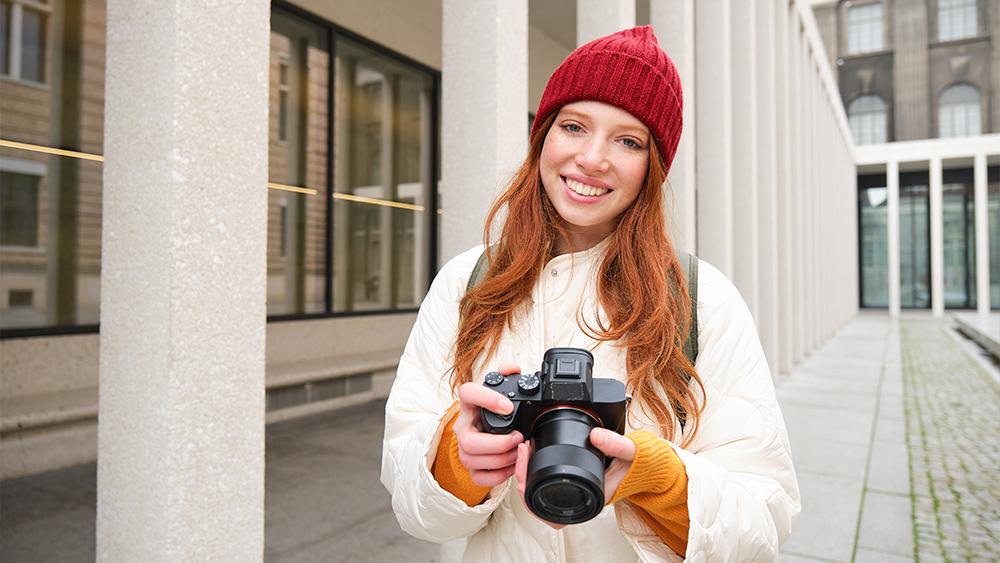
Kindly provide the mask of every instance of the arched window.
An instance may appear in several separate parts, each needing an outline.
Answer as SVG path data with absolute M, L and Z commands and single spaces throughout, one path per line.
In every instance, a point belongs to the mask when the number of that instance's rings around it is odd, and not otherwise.
M 977 26 L 977 0 L 938 0 L 938 41 L 948 41 L 977 36 Z
M 939 138 L 977 135 L 981 134 L 981 104 L 979 91 L 974 87 L 968 84 L 955 84 L 943 90 L 939 99 Z
M 863 95 L 854 99 L 850 104 L 847 111 L 854 141 L 857 145 L 883 143 L 887 142 L 887 110 L 885 102 L 878 95 Z
M 849 7 L 847 11 L 848 35 L 848 54 L 853 54 L 883 50 L 883 19 L 881 2 L 873 2 Z

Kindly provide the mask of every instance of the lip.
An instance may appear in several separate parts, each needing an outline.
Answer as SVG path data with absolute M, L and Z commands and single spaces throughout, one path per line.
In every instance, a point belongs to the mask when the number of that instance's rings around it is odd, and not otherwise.
M 614 190 L 613 186 L 607 184 L 595 179 L 574 174 L 561 175 L 564 180 L 567 178 L 591 186 L 599 188 L 604 188 L 610 190 Z
M 567 176 L 560 176 L 560 179 L 563 184 L 564 190 L 570 200 L 580 203 L 594 203 L 614 192 L 609 187 L 609 191 L 597 196 L 587 196 L 579 194 L 571 189 L 569 187 L 566 181 Z M 573 179 L 582 183 L 589 183 L 576 179 L 580 177 L 569 176 L 569 178 Z M 606 187 L 606 185 L 597 186 L 596 184 L 591 183 L 588 185 L 592 185 L 596 187 Z

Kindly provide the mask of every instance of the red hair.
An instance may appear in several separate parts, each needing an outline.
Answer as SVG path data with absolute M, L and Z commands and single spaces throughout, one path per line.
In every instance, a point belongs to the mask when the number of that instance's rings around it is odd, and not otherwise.
M 649 170 L 636 201 L 621 215 L 598 270 L 597 297 L 609 322 L 593 327 L 582 320 L 581 329 L 596 341 L 616 342 L 626 348 L 627 389 L 668 439 L 674 439 L 671 412 L 680 407 L 686 415 L 689 431 L 685 446 L 694 436 L 702 407 L 693 388 L 698 387 L 704 397 L 704 386 L 690 361 L 684 356 L 683 345 L 689 330 L 690 302 L 685 275 L 665 230 L 662 188 L 667 171 L 654 142 L 649 143 Z M 453 392 L 463 383 L 472 381 L 476 360 L 494 355 L 504 328 L 512 325 L 517 309 L 525 303 L 547 261 L 553 257 L 558 242 L 568 242 L 564 223 L 545 193 L 538 169 L 543 143 L 558 111 L 550 113 L 531 136 L 528 156 L 490 210 L 484 229 L 484 238 L 491 265 L 480 283 L 465 294 L 460 304 L 460 319 L 451 378 Z M 502 209 L 508 211 L 498 241 L 491 245 L 491 227 Z

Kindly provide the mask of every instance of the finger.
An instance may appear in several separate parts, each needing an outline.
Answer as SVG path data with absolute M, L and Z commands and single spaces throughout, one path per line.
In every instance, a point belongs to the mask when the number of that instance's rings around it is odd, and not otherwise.
M 526 476 L 529 454 L 529 447 L 527 443 L 522 443 L 517 446 L 517 455 L 515 465 L 514 474 L 516 475 L 518 483 L 518 489 L 522 497 L 524 496 L 526 488 Z
M 499 366 L 498 370 L 501 374 L 506 375 L 516 374 L 520 373 L 520 367 L 512 363 L 503 363 Z
M 626 461 L 632 461 L 635 456 L 635 444 L 628 438 L 610 430 L 602 428 L 594 428 L 591 432 L 590 437 L 591 443 L 606 455 Z
M 504 468 L 491 471 L 470 471 L 473 482 L 482 487 L 493 487 L 509 479 L 514 472 L 514 466 L 509 466 Z
M 495 470 L 501 468 L 513 467 L 517 459 L 518 454 L 516 448 L 513 448 L 506 453 L 493 455 L 469 455 L 459 451 L 460 460 L 465 467 L 470 470 Z
M 492 434 L 474 431 L 456 432 L 456 436 L 460 452 L 469 455 L 489 455 L 502 454 L 512 450 L 515 446 L 523 441 L 523 436 L 517 431 L 507 434 Z
M 483 408 L 502 415 L 510 414 L 513 410 L 513 405 L 508 398 L 493 390 L 487 388 L 480 384 L 470 382 L 462 385 L 459 389 L 459 394 L 460 404 L 463 411 L 470 415 L 474 415 L 472 419 L 478 416 L 476 408 Z

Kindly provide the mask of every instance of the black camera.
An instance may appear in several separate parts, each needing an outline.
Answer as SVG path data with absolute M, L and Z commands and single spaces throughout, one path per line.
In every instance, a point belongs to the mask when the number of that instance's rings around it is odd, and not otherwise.
M 589 440 L 590 431 L 596 426 L 624 433 L 628 400 L 624 384 L 614 379 L 593 377 L 593 357 L 588 350 L 573 348 L 551 348 L 544 355 L 541 370 L 535 373 L 504 376 L 496 372 L 487 373 L 484 385 L 506 396 L 513 404 L 513 412 L 505 416 L 481 408 L 481 418 L 484 431 L 497 434 L 505 434 L 516 430 L 532 441 L 533 453 L 528 463 L 525 501 L 530 510 L 542 519 L 559 524 L 574 524 L 587 521 L 598 515 L 604 507 L 604 471 L 610 462 Z

